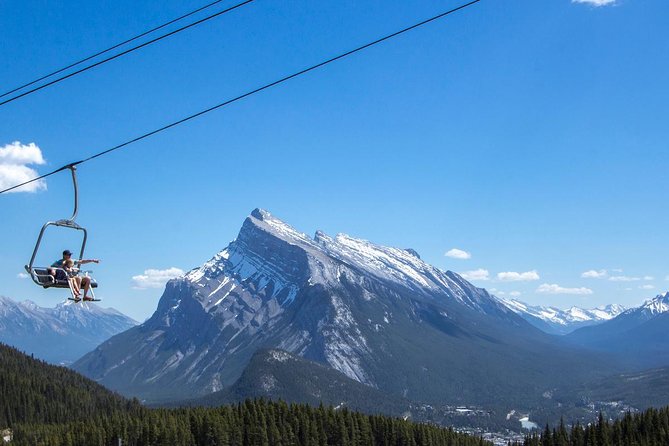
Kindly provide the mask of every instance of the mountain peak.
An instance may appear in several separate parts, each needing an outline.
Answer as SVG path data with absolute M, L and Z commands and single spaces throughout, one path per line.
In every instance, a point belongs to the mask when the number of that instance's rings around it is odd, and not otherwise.
M 664 294 L 659 294 L 654 298 L 647 301 L 643 304 L 642 308 L 647 311 L 651 314 L 657 314 L 664 313 L 669 311 L 669 292 L 662 293 Z
M 250 215 L 255 218 L 261 220 L 271 217 L 271 214 L 267 211 L 263 209 L 259 208 L 255 208 L 251 213 Z
M 245 221 L 239 234 L 238 239 L 243 239 L 247 235 L 258 235 L 255 231 L 258 229 L 266 233 L 291 244 L 302 245 L 311 247 L 315 246 L 315 242 L 306 234 L 298 231 L 288 224 L 273 215 L 269 212 L 259 208 L 255 208 Z
M 333 237 L 318 229 L 312 238 L 294 228 L 265 210 L 257 208 L 246 218 L 236 239 L 204 265 L 191 271 L 185 278 L 205 292 L 212 294 L 203 303 L 209 312 L 209 301 L 218 302 L 214 294 L 227 293 L 235 282 L 237 287 L 246 281 L 256 282 L 257 291 L 271 284 L 272 296 L 284 289 L 292 289 L 281 302 L 282 306 L 292 301 L 297 291 L 306 283 L 337 284 L 343 270 L 350 268 L 383 281 L 388 281 L 425 296 L 453 299 L 479 311 L 497 311 L 501 308 L 495 302 L 489 309 L 487 293 L 477 292 L 474 287 L 457 274 L 444 272 L 423 261 L 415 250 L 389 247 L 340 233 Z M 221 283 L 225 276 L 232 280 Z
M 20 305 L 26 308 L 34 309 L 38 308 L 38 305 L 33 301 L 26 299 L 28 300 L 26 300 L 19 302 L 19 306 Z
M 421 258 L 418 252 L 415 250 L 411 248 L 405 248 L 405 251 L 417 258 L 420 259 L 422 259 Z

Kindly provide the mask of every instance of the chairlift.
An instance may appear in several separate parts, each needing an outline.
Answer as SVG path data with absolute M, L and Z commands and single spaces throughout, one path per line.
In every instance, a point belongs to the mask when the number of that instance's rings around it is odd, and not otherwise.
M 41 244 L 42 239 L 47 228 L 51 226 L 61 227 L 81 231 L 83 234 L 83 238 L 79 256 L 80 260 L 84 258 L 84 254 L 87 238 L 87 230 L 75 222 L 78 211 L 78 188 L 76 174 L 76 165 L 71 165 L 66 167 L 71 171 L 74 191 L 74 208 L 72 216 L 68 219 L 63 219 L 55 221 L 48 221 L 41 229 L 29 264 L 25 265 L 25 269 L 28 273 L 35 284 L 46 289 L 51 288 L 56 288 L 69 289 L 71 293 L 71 300 L 77 301 L 82 300 L 75 294 L 74 285 L 74 280 L 65 269 L 48 266 L 35 266 L 34 263 Z M 83 272 L 78 270 L 77 275 L 82 275 L 89 278 L 90 282 L 89 292 L 93 302 L 101 300 L 96 298 L 93 289 L 98 287 L 98 283 L 89 275 L 90 271 Z M 60 270 L 65 273 L 64 278 L 57 278 L 58 274 L 51 274 L 50 270 L 55 271 Z

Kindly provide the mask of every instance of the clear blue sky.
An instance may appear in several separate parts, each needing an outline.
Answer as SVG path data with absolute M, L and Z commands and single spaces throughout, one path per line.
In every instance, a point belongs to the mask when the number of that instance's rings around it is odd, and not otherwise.
M 619 0 L 605 7 L 562 0 L 483 1 L 465 11 L 81 167 L 81 207 L 78 222 L 90 229 L 89 255 L 103 260 L 96 270 L 104 303 L 143 321 L 154 310 L 162 288 L 136 289 L 132 278 L 149 269 L 193 269 L 234 239 L 246 214 L 261 206 L 303 231 L 343 232 L 387 245 L 416 248 L 428 263 L 460 272 L 486 269 L 489 279 L 473 282 L 502 293 L 520 292 L 519 299 L 535 304 L 594 306 L 614 302 L 633 306 L 669 287 L 667 261 L 669 101 L 669 3 L 665 0 Z M 15 141 L 37 144 L 47 164 L 31 166 L 41 173 L 111 146 L 459 4 L 454 1 L 257 1 L 249 6 L 24 99 L 0 107 L 0 149 Z M 203 1 L 120 1 L 115 2 L 49 1 L 2 2 L 0 84 L 2 91 L 198 7 Z M 28 261 L 40 226 L 47 220 L 70 216 L 70 179 L 62 173 L 47 180 L 48 191 L 0 195 L 0 294 L 20 300 L 29 299 L 51 306 L 66 297 L 64 291 L 44 291 L 17 276 Z M 64 246 L 76 250 L 73 240 L 51 238 L 52 260 Z M 500 281 L 498 272 L 532 273 L 523 281 Z M 443 254 L 455 247 L 471 254 L 471 259 L 453 259 Z M 601 278 L 580 277 L 588 270 L 607 270 Z

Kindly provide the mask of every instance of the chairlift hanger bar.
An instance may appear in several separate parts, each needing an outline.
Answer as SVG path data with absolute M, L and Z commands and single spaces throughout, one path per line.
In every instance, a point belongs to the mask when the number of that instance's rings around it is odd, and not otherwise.
M 86 229 L 80 226 L 75 222 L 78 212 L 78 185 L 76 175 L 76 165 L 71 165 L 65 166 L 59 170 L 69 169 L 71 173 L 73 185 L 74 205 L 72 216 L 68 219 L 63 219 L 55 221 L 49 221 L 43 226 L 39 234 L 29 265 L 26 266 L 26 269 L 30 274 L 33 280 L 39 285 L 43 285 L 39 281 L 34 272 L 34 263 L 41 244 L 42 239 L 46 229 L 50 226 L 64 227 L 82 231 L 83 235 L 83 240 L 79 257 L 81 260 L 83 257 L 87 240 L 87 233 Z
M 78 209 L 78 187 L 76 175 L 76 165 L 67 166 L 71 172 L 73 184 L 74 202 L 74 208 L 72 216 L 68 219 L 64 219 L 55 221 L 48 221 L 41 229 L 32 255 L 29 264 L 25 265 L 25 269 L 35 284 L 44 288 L 66 288 L 70 290 L 72 300 L 79 301 L 77 292 L 78 288 L 74 283 L 84 284 L 83 280 L 87 280 L 84 290 L 84 295 L 90 292 L 90 299 L 85 298 L 82 300 L 101 301 L 95 297 L 94 289 L 98 286 L 96 281 L 86 273 L 81 282 L 75 282 L 75 276 L 70 275 L 72 271 L 68 271 L 64 264 L 62 267 L 38 267 L 34 265 L 45 231 L 51 226 L 62 227 L 77 230 L 82 232 L 83 238 L 78 262 L 81 264 L 89 261 L 83 260 L 87 239 L 87 230 L 75 222 Z M 64 273 L 64 276 L 59 277 L 59 272 Z
M 84 159 L 74 162 L 48 173 L 0 191 L 0 194 L 10 191 L 39 180 L 50 176 L 61 171 L 89 161 L 125 147 L 129 145 L 186 122 L 255 94 L 322 67 L 368 48 L 442 18 L 464 9 L 481 1 L 482 0 L 474 0 L 400 30 L 341 54 L 277 80 L 206 109 L 154 130 L 103 151 L 97 153 Z

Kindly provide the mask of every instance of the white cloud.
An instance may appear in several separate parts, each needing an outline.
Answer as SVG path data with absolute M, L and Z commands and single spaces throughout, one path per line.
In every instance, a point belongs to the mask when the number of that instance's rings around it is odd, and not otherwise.
M 639 289 L 648 290 L 654 289 L 656 287 L 650 284 L 645 284 L 640 286 L 639 285 Z
M 652 276 L 646 275 L 648 276 L 644 276 L 643 279 L 645 281 L 650 281 L 654 280 L 654 277 Z
M 522 293 L 518 291 L 512 291 L 508 294 L 513 297 L 517 297 L 521 295 Z
M 482 281 L 489 280 L 489 271 L 485 269 L 479 268 L 480 269 L 459 273 L 463 278 L 469 281 L 477 280 Z
M 610 282 L 611 281 L 618 282 L 627 282 L 638 281 L 642 279 L 638 277 L 626 276 L 621 275 L 619 276 L 613 276 L 609 277 Z
M 17 274 L 17 278 L 22 279 L 28 279 L 30 276 L 26 273 L 22 272 Z
M 579 3 L 588 4 L 597 7 L 606 6 L 615 4 L 616 0 L 572 0 L 572 3 Z
M 0 189 L 5 189 L 27 181 L 38 176 L 38 173 L 27 165 L 41 165 L 46 164 L 39 147 L 32 143 L 25 145 L 17 141 L 0 148 Z M 10 192 L 34 192 L 46 190 L 46 182 L 42 179 L 13 190 Z
M 173 278 L 184 275 L 184 271 L 176 267 L 172 267 L 164 270 L 152 269 L 145 270 L 143 274 L 131 277 L 134 283 L 133 289 L 163 288 L 166 282 Z
M 599 269 L 601 270 L 589 270 L 582 273 L 581 276 L 583 278 L 603 278 L 607 276 L 608 274 L 607 270 L 603 269 Z
M 533 271 L 521 272 L 522 273 L 516 272 L 501 272 L 497 274 L 497 279 L 503 281 L 530 281 L 539 280 L 540 276 L 536 270 L 531 270 Z
M 556 284 L 548 284 L 546 283 L 541 285 L 537 288 L 536 292 L 546 294 L 561 294 L 584 295 L 589 295 L 594 293 L 591 289 L 583 287 L 577 288 L 568 288 L 562 287 Z
M 464 260 L 469 259 L 471 258 L 471 254 L 468 252 L 455 248 L 453 248 L 446 252 L 445 256 L 452 258 Z

